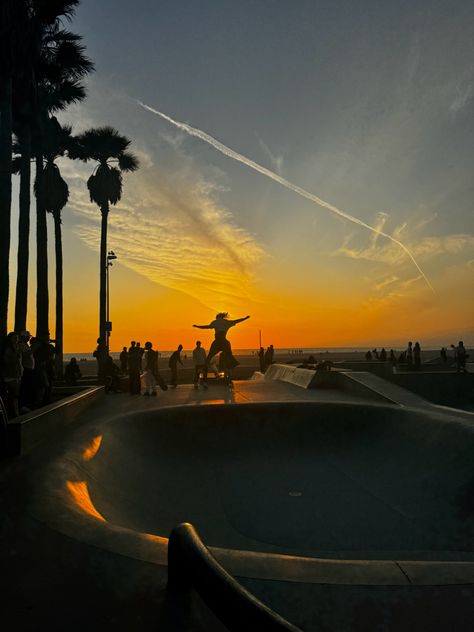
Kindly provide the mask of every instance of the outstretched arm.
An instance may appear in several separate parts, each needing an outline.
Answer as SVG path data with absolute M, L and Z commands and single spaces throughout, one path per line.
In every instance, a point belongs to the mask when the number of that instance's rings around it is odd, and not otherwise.
M 210 329 L 213 327 L 210 325 L 199 325 L 193 324 L 193 327 L 203 329 Z
M 248 314 L 247 316 L 239 319 L 236 319 L 232 321 L 234 325 L 235 325 L 246 320 L 250 318 L 250 317 Z

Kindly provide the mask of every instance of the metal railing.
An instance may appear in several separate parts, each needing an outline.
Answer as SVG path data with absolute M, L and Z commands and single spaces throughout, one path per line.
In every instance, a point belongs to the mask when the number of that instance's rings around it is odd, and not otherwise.
M 201 540 L 194 527 L 188 523 L 182 523 L 173 529 L 170 535 L 168 547 L 168 589 L 172 592 L 187 592 L 192 588 L 198 593 L 202 600 L 227 629 L 233 632 L 246 632 L 254 630 L 261 632 L 301 632 L 301 630 L 267 607 L 241 585 L 228 573 L 224 570 Z

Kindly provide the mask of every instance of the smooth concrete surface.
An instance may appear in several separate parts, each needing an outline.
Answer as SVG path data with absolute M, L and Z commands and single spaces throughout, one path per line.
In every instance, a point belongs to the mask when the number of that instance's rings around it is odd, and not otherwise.
M 9 421 L 8 426 L 8 453 L 13 454 L 25 454 L 43 441 L 53 437 L 61 428 L 74 422 L 92 402 L 104 395 L 104 388 L 99 386 L 93 386 L 88 388 L 81 389 L 76 393 L 65 397 L 49 405 L 22 415 Z
M 426 610 L 431 620 L 446 623 L 441 614 L 449 610 L 453 630 L 471 630 L 473 589 L 472 423 L 453 411 L 413 411 L 393 405 L 380 406 L 345 392 L 304 389 L 290 384 L 264 380 L 236 383 L 234 391 L 216 385 L 204 392 L 185 385 L 150 398 L 111 394 L 93 402 L 76 419 L 77 429 L 61 428 L 63 436 L 47 442 L 22 459 L 9 463 L 10 473 L 3 471 L 2 484 L 11 497 L 13 524 L 2 529 L 14 542 L 24 528 L 27 540 L 1 550 L 6 557 L 4 594 L 13 595 L 8 605 L 31 603 L 31 615 L 23 613 L 33 631 L 38 621 L 48 621 L 48 629 L 63 629 L 59 618 L 76 602 L 82 606 L 67 624 L 70 629 L 83 629 L 88 618 L 80 613 L 87 605 L 101 608 L 100 629 L 112 629 L 126 621 L 134 629 L 174 629 L 218 630 L 205 624 L 178 629 L 174 614 L 166 624 L 166 527 L 174 520 L 191 520 L 227 570 L 266 603 L 304 630 L 408 630 L 407 624 Z M 31 589 L 18 597 L 11 584 L 12 576 Z M 432 632 L 447 628 L 430 626 Z
M 161 562 L 164 556 L 145 533 L 164 539 L 175 524 L 185 520 L 193 523 L 209 546 L 271 554 L 346 560 L 403 560 L 461 562 L 473 560 L 474 527 L 471 515 L 463 517 L 472 479 L 471 456 L 474 450 L 474 426 L 451 415 L 428 415 L 420 411 L 358 403 L 317 402 L 314 392 L 299 390 L 309 396 L 306 401 L 220 406 L 190 405 L 180 408 L 161 408 L 159 402 L 139 400 L 141 410 L 107 418 L 95 423 L 50 470 L 37 497 L 36 512 L 69 534 L 88 533 L 96 545 L 107 546 L 108 541 L 143 558 Z M 267 383 L 253 382 L 237 388 L 232 397 L 243 402 L 267 392 Z M 73 516 L 58 525 L 58 513 L 50 513 L 51 498 Z M 67 483 L 82 483 L 78 500 Z M 91 460 L 84 456 L 96 441 L 97 452 Z M 458 572 L 472 574 L 472 566 L 459 565 Z M 273 383 L 273 389 L 288 396 L 289 390 Z M 287 559 L 284 577 L 294 575 Z M 90 505 L 81 507 L 86 487 Z M 184 387 L 174 392 L 178 400 L 186 392 Z M 348 575 L 340 568 L 340 582 Z

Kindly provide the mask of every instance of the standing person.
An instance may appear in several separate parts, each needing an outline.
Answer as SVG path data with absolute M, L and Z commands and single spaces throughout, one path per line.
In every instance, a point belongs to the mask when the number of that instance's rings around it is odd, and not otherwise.
M 178 362 L 183 365 L 180 354 L 183 348 L 183 347 L 180 343 L 177 350 L 172 353 L 169 359 L 169 367 L 171 371 L 170 385 L 174 388 L 176 388 L 178 379 L 177 372 L 177 366 Z
M 128 352 L 126 347 L 124 345 L 122 352 L 121 352 L 119 357 L 120 361 L 120 367 L 122 374 L 126 375 L 128 371 Z
M 201 341 L 197 340 L 195 348 L 192 355 L 194 367 L 194 375 L 193 380 L 194 388 L 197 389 L 200 382 L 206 389 L 207 386 L 200 378 L 201 373 L 205 374 L 204 373 L 206 362 L 206 353 L 205 349 L 201 345 Z
M 415 370 L 419 370 L 421 365 L 421 348 L 419 342 L 415 342 L 415 344 L 413 348 L 414 368 Z
M 21 354 L 21 359 L 23 368 L 23 372 L 21 380 L 19 396 L 19 407 L 20 413 L 28 412 L 33 408 L 35 401 L 35 362 L 33 352 L 35 351 L 29 343 L 31 336 L 29 331 L 22 331 L 19 337 L 19 347 Z
M 464 346 L 463 341 L 459 341 L 457 347 L 450 345 L 454 349 L 457 373 L 463 372 L 467 372 L 466 365 L 466 360 L 468 356 L 467 352 Z
M 259 351 L 258 352 L 259 364 L 260 368 L 260 372 L 263 373 L 265 372 L 265 352 L 263 347 L 260 347 Z
M 221 351 L 227 351 L 232 354 L 230 342 L 226 338 L 227 331 L 233 326 L 250 318 L 249 316 L 233 320 L 227 319 L 228 313 L 224 312 L 216 314 L 216 319 L 207 325 L 193 325 L 193 327 L 204 329 L 214 329 L 215 333 L 215 338 L 212 343 L 207 357 L 206 362 L 203 379 L 206 383 L 209 364 L 214 356 Z
M 138 342 L 136 344 L 135 350 L 138 356 L 139 360 L 138 362 L 139 366 L 139 370 L 141 373 L 142 369 L 142 361 L 145 349 L 140 346 L 141 344 L 142 343 Z
M 274 349 L 273 345 L 270 345 L 267 349 L 265 353 L 265 370 L 273 363 Z
M 392 348 L 390 351 L 389 359 L 392 365 L 394 366 L 396 365 L 397 361 L 394 350 Z
M 141 391 L 140 370 L 140 353 L 137 349 L 135 341 L 132 341 L 128 353 L 128 361 L 129 383 L 129 391 L 131 395 L 139 395 Z
M 11 332 L 7 336 L 2 345 L 0 355 L 0 372 L 6 397 L 5 403 L 9 417 L 15 417 L 19 415 L 18 399 L 22 374 L 23 370 L 21 359 L 22 355 L 19 346 L 19 339 L 17 333 Z
M 161 376 L 158 369 L 158 352 L 152 349 L 152 342 L 146 342 L 145 345 L 143 358 L 144 366 L 145 389 L 144 396 L 157 396 L 156 387 L 158 384 L 162 390 L 167 390 L 168 387 Z
M 445 347 L 442 347 L 440 351 L 440 356 L 442 364 L 447 364 L 448 360 L 447 353 L 447 351 Z
M 380 353 L 379 360 L 383 362 L 386 361 L 387 356 L 385 348 L 382 348 L 381 352 Z
M 107 359 L 107 346 L 102 342 L 101 338 L 97 338 L 97 347 L 93 353 L 93 357 L 96 358 L 98 367 L 98 377 L 102 380 L 105 376 L 105 366 Z
M 37 389 L 36 393 L 38 406 L 42 406 L 50 404 L 52 400 L 52 390 L 54 378 L 54 356 L 56 351 L 54 346 L 48 341 L 36 339 L 34 347 L 35 371 L 35 380 Z
M 409 369 L 413 368 L 413 350 L 412 343 L 410 340 L 408 343 L 408 347 L 407 347 L 405 359 Z

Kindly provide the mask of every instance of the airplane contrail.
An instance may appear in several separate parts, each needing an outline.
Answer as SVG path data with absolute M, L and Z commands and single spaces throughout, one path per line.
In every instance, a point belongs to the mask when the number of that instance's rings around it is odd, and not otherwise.
M 155 109 L 139 100 L 136 100 L 138 104 L 145 109 L 158 116 L 190 135 L 200 139 L 213 147 L 222 154 L 243 164 L 275 181 L 290 190 L 343 218 L 349 221 L 365 228 L 378 235 L 385 237 L 400 247 L 408 256 L 412 261 L 432 292 L 436 292 L 424 272 L 408 248 L 401 242 L 389 234 L 382 231 L 368 224 L 356 217 L 344 211 L 296 185 L 270 170 L 260 165 L 252 160 L 233 150 L 202 130 L 193 127 L 187 124 L 176 120 L 164 113 Z

